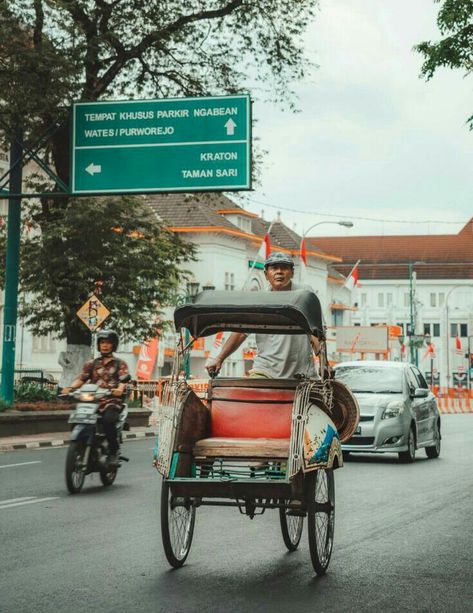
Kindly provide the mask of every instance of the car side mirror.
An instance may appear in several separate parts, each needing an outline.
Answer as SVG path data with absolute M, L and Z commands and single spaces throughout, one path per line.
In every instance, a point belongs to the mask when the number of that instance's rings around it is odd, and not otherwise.
M 412 397 L 415 398 L 424 398 L 428 396 L 429 392 L 429 390 L 424 388 L 417 388 L 413 390 Z

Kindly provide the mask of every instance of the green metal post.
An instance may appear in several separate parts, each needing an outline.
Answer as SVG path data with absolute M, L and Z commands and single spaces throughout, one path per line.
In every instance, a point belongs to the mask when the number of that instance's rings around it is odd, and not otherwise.
M 188 379 L 190 378 L 190 351 L 187 351 L 187 352 L 184 357 L 184 368 L 185 378 Z M 186 347 L 189 344 L 190 340 L 190 333 L 188 329 L 186 327 L 185 332 L 185 343 Z
M 21 200 L 18 196 L 9 198 L 8 214 L 6 263 L 3 334 L 2 372 L 0 395 L 6 403 L 11 404 L 14 398 L 14 379 L 18 291 L 20 248 Z M 21 194 L 22 182 L 22 166 L 21 162 L 22 152 L 22 135 L 21 130 L 17 129 L 15 136 L 12 140 L 10 151 L 10 179 L 9 186 L 10 194 Z

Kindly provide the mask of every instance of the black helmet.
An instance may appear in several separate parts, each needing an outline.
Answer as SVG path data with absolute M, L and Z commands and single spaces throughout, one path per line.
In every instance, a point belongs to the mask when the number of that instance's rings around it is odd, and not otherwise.
M 109 340 L 112 344 L 112 352 L 115 352 L 117 350 L 119 343 L 119 339 L 118 335 L 114 330 L 108 329 L 102 329 L 104 330 L 99 330 L 96 337 L 97 348 L 100 352 L 100 340 Z
M 265 269 L 271 265 L 281 264 L 285 264 L 290 266 L 294 269 L 294 261 L 291 255 L 286 253 L 278 252 L 272 252 L 269 256 L 265 261 L 264 265 Z

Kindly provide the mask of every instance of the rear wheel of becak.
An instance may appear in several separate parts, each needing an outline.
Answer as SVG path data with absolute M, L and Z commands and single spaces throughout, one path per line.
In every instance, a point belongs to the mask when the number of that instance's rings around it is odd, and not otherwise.
M 283 540 L 287 548 L 290 552 L 297 550 L 301 537 L 303 529 L 303 523 L 304 517 L 292 515 L 290 509 L 280 508 L 279 510 L 280 522 Z
M 71 441 L 68 448 L 66 459 L 65 473 L 66 483 L 68 490 L 72 495 L 80 492 L 84 483 L 85 477 L 85 471 L 83 467 L 83 461 L 86 447 L 83 441 Z
M 162 538 L 165 554 L 168 561 L 172 567 L 177 568 L 181 567 L 184 563 L 190 550 L 193 536 L 195 521 L 195 508 L 189 499 L 183 498 L 176 498 L 171 495 L 169 484 L 163 479 L 161 495 L 161 528 Z
M 318 575 L 323 575 L 327 570 L 331 557 L 334 535 L 335 513 L 335 492 L 333 470 L 329 469 L 318 469 L 305 475 L 305 492 L 307 508 L 307 520 L 309 547 L 313 567 Z

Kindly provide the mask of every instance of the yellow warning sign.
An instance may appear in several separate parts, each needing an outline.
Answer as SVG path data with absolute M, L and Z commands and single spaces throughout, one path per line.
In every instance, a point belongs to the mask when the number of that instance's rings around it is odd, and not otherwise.
M 91 332 L 94 332 L 107 319 L 110 314 L 110 312 L 104 304 L 94 294 L 87 299 L 87 300 L 77 312 L 77 315 L 82 322 L 88 327 Z

